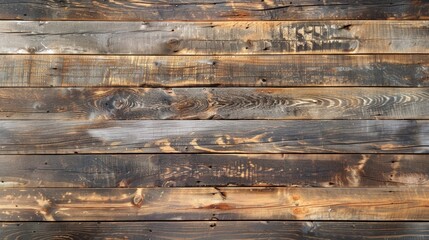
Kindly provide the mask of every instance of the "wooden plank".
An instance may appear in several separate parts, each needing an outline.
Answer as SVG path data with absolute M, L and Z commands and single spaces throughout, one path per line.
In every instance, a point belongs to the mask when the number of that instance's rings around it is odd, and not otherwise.
M 155 119 L 242 119 L 339 119 L 429 119 L 429 88 L 210 88 L 179 88 L 171 89 L 149 88 L 49 88 L 32 89 L 24 88 L 2 88 L 0 92 L 0 119 L 40 119 L 83 120 L 106 119 L 112 120 Z
M 1 0 L 0 18 L 13 20 L 17 19 L 30 20 L 108 20 L 131 21 L 171 21 L 177 20 L 181 21 L 198 20 L 301 20 L 350 19 L 427 19 L 429 15 L 429 7 L 427 1 L 422 0 L 412 1 L 407 0 L 383 1 L 360 0 L 354 1 L 337 0 L 324 2 L 319 0 L 282 1 L 278 0 L 270 1 L 228 0 L 224 1 L 208 0 L 203 1 L 193 0 L 156 1 L 158 0 L 132 1 L 117 0 L 113 1 L 99 1 L 82 0 L 78 2 L 70 1 L 55 1 L 33 0 L 29 1 Z
M 119 188 L 107 189 L 45 188 L 18 188 L 0 189 L 0 221 L 108 221 L 131 220 L 209 220 L 215 218 L 221 220 L 348 220 L 379 221 L 410 220 L 427 221 L 429 217 L 429 188 L 423 187 L 411 188 L 282 188 L 237 188 L 233 187 L 221 188 L 200 188 Z
M 320 54 L 343 54 L 358 53 L 362 54 L 387 53 L 429 53 L 429 21 L 330 21 L 318 22 L 282 21 L 260 22 L 145 22 L 107 22 L 59 21 L 53 22 L 1 21 L 0 26 L 0 54 L 118 54 L 175 55 L 236 54 L 241 55 L 264 54 L 307 54 L 311 53 Z
M 210 86 L 239 87 L 269 87 L 304 86 L 393 86 L 412 87 L 429 86 L 429 55 L 291 55 L 227 56 L 124 56 L 98 55 L 0 55 L 0 87 L 38 87 L 61 86 L 80 86 L 84 87 L 101 86 L 124 86 L 173 87 Z
M 128 239 L 132 240 L 149 239 L 247 239 L 313 239 L 317 240 L 336 239 L 347 239 L 351 240 L 366 239 L 422 239 L 429 238 L 429 222 L 332 222 L 310 221 L 212 221 L 170 222 L 161 222 L 9 222 L 0 224 L 0 238 L 5 240 L 16 239 Z
M 0 154 L 52 154 L 75 153 L 164 153 L 184 152 L 193 153 L 203 152 L 222 153 L 323 153 L 331 152 L 344 153 L 429 153 L 429 120 L 350 120 L 346 121 L 338 120 L 327 121 L 315 120 L 300 121 L 240 120 L 231 121 L 225 120 L 219 121 L 207 120 L 166 120 L 90 121 L 66 121 L 46 120 L 12 121 L 0 121 Z
M 367 154 L 234 154 L 158 154 L 154 155 L 146 154 L 129 154 L 119 155 L 113 155 L 0 155 L 0 188 L 21 187 L 80 187 L 93 188 L 126 187 L 186 187 L 209 186 L 289 186 L 312 187 L 377 187 L 422 186 L 429 187 L 429 155 Z

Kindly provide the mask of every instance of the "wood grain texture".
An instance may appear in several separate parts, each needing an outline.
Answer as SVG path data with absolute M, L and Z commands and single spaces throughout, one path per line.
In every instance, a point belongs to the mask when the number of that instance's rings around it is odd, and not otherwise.
M 382 1 L 361 0 L 355 1 L 337 0 L 324 2 L 316 0 L 284 1 L 277 0 L 269 1 L 232 0 L 223 1 L 209 0 L 204 1 L 190 0 L 160 1 L 151 0 L 141 1 L 128 1 L 122 0 L 108 1 L 96 0 L 98 1 L 83 0 L 76 2 L 72 1 L 38 0 L 25 1 L 9 0 L 1 0 L 0 18 L 13 20 L 17 19 L 28 20 L 108 20 L 131 21 L 164 21 L 215 20 L 316 20 L 339 19 L 429 19 L 429 7 L 427 2 L 423 0 L 412 1 L 408 0 Z
M 0 154 L 47 154 L 80 153 L 170 153 L 178 152 L 189 153 L 209 152 L 214 153 L 362 153 L 429 153 L 429 121 L 423 120 L 350 120 L 346 121 L 338 120 L 277 121 L 263 120 L 223 120 L 219 121 L 211 120 L 160 120 L 94 121 L 63 121 L 49 120 L 9 121 L 0 121 Z
M 106 189 L 46 188 L 22 188 L 0 189 L 0 221 L 101 221 L 138 220 L 209 220 L 215 218 L 221 220 L 371 220 L 377 221 L 408 220 L 428 221 L 429 217 L 429 188 L 424 187 L 394 188 L 275 188 L 236 188 L 232 187 L 222 188 L 200 188 L 120 188 Z
M 312 22 L 289 21 L 253 22 L 110 22 L 57 21 L 51 22 L 4 21 L 0 22 L 0 54 L 119 54 L 176 55 L 234 54 L 241 55 L 264 54 L 344 54 L 357 53 L 361 54 L 388 53 L 429 53 L 429 21 L 334 21 Z
M 87 120 L 102 119 L 117 120 L 150 119 L 154 120 L 163 119 L 239 119 L 243 120 L 250 119 L 394 119 L 429 119 L 429 88 L 256 88 L 176 88 L 172 89 L 148 88 L 43 88 L 39 89 L 9 88 L 2 88 L 0 92 L 0 119 L 32 119 Z
M 301 86 L 383 86 L 412 87 L 429 86 L 429 55 L 289 55 L 225 56 L 122 56 L 100 55 L 0 55 L 0 87 L 25 87 L 76 86 L 86 87 L 103 86 L 118 86 L 177 87 L 212 86 L 227 87 L 278 87 Z
M 328 239 L 347 240 L 375 239 L 398 240 L 422 239 L 429 238 L 429 222 L 335 222 L 305 221 L 199 221 L 189 222 L 66 222 L 9 222 L 0 224 L 0 237 L 4 240 L 50 239 L 79 240 L 102 239 L 128 239 L 132 240 L 149 239 L 160 240 L 183 239 L 289 239 L 306 239 L 324 240 Z
M 311 187 L 379 187 L 422 186 L 429 187 L 429 155 L 369 154 L 267 154 L 263 155 L 255 154 L 158 154 L 154 155 L 146 154 L 115 154 L 113 155 L 0 155 L 0 188 L 27 187 L 67 187 L 96 188 L 129 187 L 190 187 L 213 186 L 288 186 Z

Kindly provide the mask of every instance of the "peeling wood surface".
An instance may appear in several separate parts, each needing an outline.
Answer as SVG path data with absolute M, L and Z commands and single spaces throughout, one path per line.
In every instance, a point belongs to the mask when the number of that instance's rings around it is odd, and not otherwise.
M 154 187 L 190 187 L 213 186 L 286 186 L 309 187 L 403 187 L 412 186 L 429 187 L 429 157 L 425 155 L 371 154 L 219 154 L 161 154 L 83 155 L 0 155 L 0 188 L 64 187 L 77 188 Z
M 351 119 L 429 119 L 429 88 L 257 88 L 177 88 L 171 89 L 149 88 L 42 88 L 38 89 L 18 88 L 5 88 L 0 90 L 0 119 L 24 119 L 95 120 L 106 119 L 121 120 L 144 119 L 242 119 Z
M 0 21 L 0 54 L 128 54 L 165 55 L 200 55 L 211 54 L 215 55 L 230 54 L 243 55 L 266 54 L 343 54 L 358 53 L 363 54 L 386 53 L 429 53 L 429 21 L 333 21 L 311 22 L 294 21 L 234 22 L 110 22 L 56 21 L 50 22 L 28 21 Z
M 387 188 L 272 188 L 233 188 L 209 188 L 201 187 L 199 188 L 154 188 L 72 189 L 56 188 L 0 189 L 0 219 L 7 221 L 104 221 L 131 220 L 209 220 L 214 218 L 222 220 L 364 220 L 390 221 L 395 220 L 412 220 L 429 221 L 429 188 L 416 188 L 412 187 L 395 189 Z
M 213 153 L 429 153 L 429 121 L 421 120 L 350 120 L 346 121 L 338 120 L 277 121 L 263 120 L 234 120 L 229 121 L 225 120 L 164 120 L 90 121 L 65 121 L 47 120 L 13 121 L 0 121 L 0 154 L 48 154 L 79 153 L 200 153 L 208 152 Z
M 429 55 L 290 55 L 226 56 L 122 56 L 100 55 L 0 55 L 0 87 L 56 87 L 77 86 L 86 87 L 103 86 L 108 87 L 112 86 L 181 87 L 209 86 L 216 87 L 250 87 L 329 86 L 354 86 L 358 87 L 373 86 L 387 87 L 391 86 L 416 87 L 429 87 Z
M 429 238 L 429 222 L 332 222 L 310 221 L 230 221 L 226 222 L 213 220 L 211 221 L 171 222 L 69 222 L 8 222 L 0 225 L 0 238 L 5 240 L 24 239 L 110 239 L 128 239 L 132 240 L 149 239 L 161 240 L 174 239 L 211 239 L 215 240 L 222 239 L 307 239 L 324 240 L 328 239 L 349 240 L 374 239 L 394 239 L 401 240 Z
M 14 20 L 18 19 L 27 20 L 99 20 L 134 21 L 178 21 L 201 20 L 215 20 L 219 21 L 230 20 L 313 20 L 342 19 L 425 19 L 429 18 L 429 5 L 425 0 L 408 1 L 410 0 L 378 1 L 365 0 L 351 1 L 338 0 L 332 1 L 305 0 L 295 1 L 282 1 L 278 0 L 268 1 L 228 0 L 224 1 L 208 0 L 204 1 L 190 0 L 159 1 L 153 0 L 144 0 L 128 1 L 122 0 L 108 1 L 96 0 L 98 1 L 82 0 L 78 2 L 70 1 L 40 0 L 21 1 L 13 0 L 1 0 L 0 19 Z

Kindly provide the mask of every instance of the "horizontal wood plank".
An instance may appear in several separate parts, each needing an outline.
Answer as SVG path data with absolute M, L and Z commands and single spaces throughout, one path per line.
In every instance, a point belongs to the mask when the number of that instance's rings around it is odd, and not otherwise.
M 429 53 L 429 21 L 334 21 L 312 22 L 289 21 L 237 22 L 90 22 L 78 21 L 74 22 L 66 21 L 42 22 L 28 21 L 0 21 L 0 54 L 119 54 L 176 55 L 234 54 L 241 55 L 264 54 L 343 54 L 358 53 L 363 54 L 386 53 Z
M 429 188 L 424 187 L 410 188 L 272 188 L 201 188 L 134 188 L 92 189 L 60 188 L 24 188 L 0 189 L 0 221 L 103 221 L 136 220 L 209 220 L 215 218 L 221 220 L 371 220 L 377 221 L 412 220 L 429 221 Z
M 223 120 L 219 121 L 209 120 L 159 120 L 95 121 L 65 121 L 47 120 L 13 121 L 0 121 L 0 154 L 41 154 L 84 153 L 164 153 L 184 152 L 195 153 L 201 152 L 222 153 L 325 153 L 329 152 L 346 153 L 429 153 L 429 120 L 349 120 L 345 121 L 339 120 L 274 121 L 266 120 Z
M 123 56 L 101 55 L 0 55 L 0 87 L 20 87 L 79 86 L 83 87 L 106 86 L 118 86 L 177 87 L 212 86 L 229 87 L 278 87 L 301 86 L 379 86 L 412 87 L 429 86 L 429 55 L 285 55 L 231 56 Z
M 256 88 L 176 88 L 172 89 L 148 88 L 48 88 L 34 89 L 12 88 L 2 88 L 0 92 L 0 119 L 35 119 L 86 120 L 103 119 L 116 120 L 149 119 L 155 120 L 162 119 L 239 119 L 243 120 L 250 119 L 390 119 L 429 119 L 429 88 Z
M 169 222 L 9 222 L 0 224 L 0 238 L 5 240 L 24 239 L 71 239 L 75 240 L 88 239 L 128 239 L 132 240 L 149 239 L 161 240 L 170 239 L 295 239 L 307 239 L 324 240 L 328 239 L 349 240 L 374 239 L 389 239 L 393 240 L 422 239 L 429 238 L 429 222 L 336 222 L 306 221 L 216 221 Z
M 423 0 L 412 1 L 406 0 L 398 0 L 389 2 L 365 0 L 351 1 L 340 0 L 323 2 L 316 0 L 284 1 L 277 0 L 269 1 L 232 0 L 222 1 L 209 0 L 203 1 L 190 0 L 162 1 L 151 0 L 141 1 L 100 1 L 82 0 L 78 2 L 69 1 L 39 0 L 24 1 L 10 0 L 1 0 L 0 19 L 45 20 L 108 20 L 131 21 L 172 21 L 177 20 L 181 21 L 198 20 L 305 20 L 348 19 L 425 19 L 429 18 L 429 7 L 427 2 Z
M 288 186 L 311 187 L 370 187 L 429 186 L 429 155 L 369 154 L 234 154 L 158 154 L 154 155 L 146 154 L 128 154 L 120 155 L 0 155 L 0 188 L 23 187 L 75 187 L 90 188 L 135 187 L 188 187 L 211 186 Z

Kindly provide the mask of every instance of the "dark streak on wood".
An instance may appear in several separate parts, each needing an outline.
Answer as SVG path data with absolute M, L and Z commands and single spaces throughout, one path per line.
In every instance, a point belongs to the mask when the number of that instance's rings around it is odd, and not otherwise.
M 167 87 L 217 86 L 232 87 L 275 87 L 298 86 L 381 86 L 385 87 L 396 86 L 416 87 L 429 86 L 429 55 L 287 55 L 255 56 L 152 56 L 60 55 L 0 55 L 0 87 L 25 87 L 76 86 L 88 87 L 99 86 L 128 86 Z
M 407 186 L 429 186 L 429 168 L 427 155 L 401 155 L 395 154 L 379 155 L 367 154 L 273 154 L 262 155 L 252 154 L 228 155 L 208 154 L 161 154 L 153 155 L 143 154 L 135 155 L 127 154 L 125 155 L 0 155 L 0 188 L 19 187 L 76 187 L 93 188 L 126 187 L 181 187 L 214 186 L 288 186 L 311 187 L 384 187 Z
M 348 240 L 375 239 L 383 239 L 400 240 L 429 238 L 428 230 L 429 222 L 329 222 L 307 221 L 213 221 L 202 222 L 197 222 L 66 222 L 36 222 L 12 222 L 0 224 L 0 237 L 4 240 L 27 239 L 68 239 L 78 240 L 101 239 L 127 239 L 131 240 L 152 239 L 156 240 L 179 239 L 210 239 L 214 240 L 223 239 L 303 239 L 325 240 L 327 239 Z
M 0 119 L 36 119 L 83 120 L 106 119 L 121 120 L 144 119 L 251 119 L 429 119 L 429 88 L 288 88 L 284 89 L 274 88 L 189 88 L 162 89 L 146 88 L 80 88 L 54 89 L 50 88 L 32 89 L 8 89 L 0 89 Z
M 82 153 L 170 153 L 179 152 L 197 153 L 201 152 L 224 153 L 362 153 L 429 153 L 429 121 L 421 120 L 350 120 L 346 121 L 336 120 L 322 121 L 310 120 L 304 121 L 236 120 L 232 121 L 177 120 L 138 120 L 116 121 L 61 121 L 49 120 L 9 121 L 0 121 L 0 154 L 41 154 Z
M 82 21 L 72 22 L 68 21 L 42 22 L 0 21 L 0 54 L 123 54 L 128 55 L 135 54 L 158 55 L 202 55 L 209 54 L 216 55 L 231 54 L 242 55 L 265 54 L 335 54 L 414 53 L 425 54 L 429 53 L 429 32 L 428 21 L 335 21 L 313 22 L 285 21 L 265 22 L 146 22 L 86 22 Z
M 78 2 L 70 1 L 42 0 L 21 1 L 13 0 L 1 0 L 0 19 L 14 20 L 18 19 L 27 20 L 108 20 L 131 21 L 154 21 L 227 20 L 313 20 L 342 19 L 427 19 L 429 15 L 429 7 L 427 2 L 423 0 L 415 0 L 375 1 L 367 0 L 349 1 L 339 0 L 323 2 L 319 0 L 284 1 L 278 0 L 268 1 L 230 0 L 223 1 L 211 0 L 200 1 L 194 0 L 158 1 L 153 0 L 137 1 L 126 1 L 122 0 L 108 1 L 96 0 L 98 1 L 82 0 Z
M 215 217 L 220 220 L 360 220 L 367 221 L 410 220 L 429 221 L 429 188 L 319 188 L 284 188 L 280 187 L 238 188 L 233 187 L 223 188 L 200 188 L 116 188 L 90 189 L 54 188 L 0 189 L 0 221 L 102 221 L 137 220 L 209 220 Z M 136 199 L 142 199 L 141 203 L 135 205 Z

